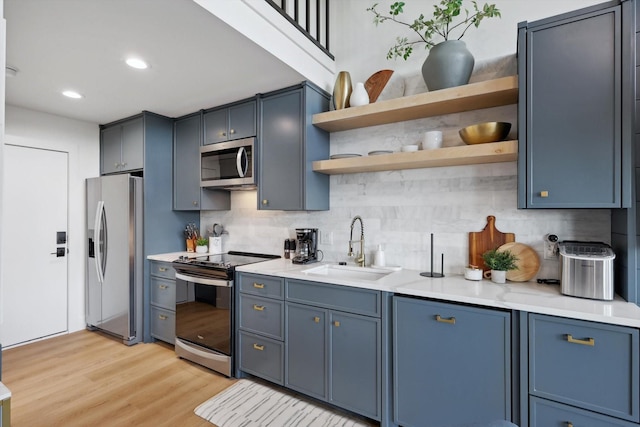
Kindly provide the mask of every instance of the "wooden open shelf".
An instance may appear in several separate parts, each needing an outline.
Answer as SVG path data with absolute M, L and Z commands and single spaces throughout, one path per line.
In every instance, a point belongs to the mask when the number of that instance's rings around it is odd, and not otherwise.
M 377 102 L 372 104 L 315 114 L 312 122 L 315 126 L 330 132 L 342 131 L 351 129 L 399 122 L 435 116 L 517 103 L 518 93 L 517 76 L 510 76 L 501 78 L 430 92 Z
M 476 164 L 516 161 L 517 157 L 517 140 L 499 142 L 449 147 L 432 150 L 409 152 L 402 152 L 379 155 L 330 160 L 322 160 L 313 162 L 313 171 L 329 175 L 339 174 L 393 170 Z

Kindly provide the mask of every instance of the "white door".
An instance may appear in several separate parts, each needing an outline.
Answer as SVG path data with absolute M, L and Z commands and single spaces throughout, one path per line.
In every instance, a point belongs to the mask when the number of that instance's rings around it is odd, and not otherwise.
M 68 164 L 68 153 L 5 144 L 3 170 L 4 176 L 2 240 L 3 267 L 0 294 L 0 342 L 7 347 L 68 331 L 68 301 L 66 243 L 58 243 L 58 234 L 67 232 Z

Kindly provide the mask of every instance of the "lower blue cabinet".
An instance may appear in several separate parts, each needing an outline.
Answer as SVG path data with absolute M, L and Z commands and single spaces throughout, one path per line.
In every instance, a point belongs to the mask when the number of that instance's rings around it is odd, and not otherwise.
M 636 427 L 638 425 L 612 417 L 602 415 L 544 399 L 530 397 L 530 427 L 566 427 L 570 426 L 575 427 Z
M 393 296 L 393 358 L 394 422 L 405 427 L 428 427 L 451 426 L 477 422 L 487 422 L 499 420 L 511 420 L 511 340 L 510 313 L 497 310 L 471 307 L 405 297 Z

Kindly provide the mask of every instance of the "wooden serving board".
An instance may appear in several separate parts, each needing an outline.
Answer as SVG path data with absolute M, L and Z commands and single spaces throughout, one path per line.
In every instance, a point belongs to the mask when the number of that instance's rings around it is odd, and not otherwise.
M 515 233 L 503 233 L 496 229 L 495 224 L 495 216 L 491 215 L 487 217 L 487 224 L 481 232 L 469 232 L 469 265 L 473 265 L 486 271 L 490 270 L 484 263 L 482 256 L 483 253 L 489 250 L 498 248 L 506 243 L 515 242 Z
M 529 281 L 537 275 L 540 267 L 540 258 L 533 248 L 524 244 L 515 242 L 511 242 L 500 246 L 497 250 L 502 251 L 508 250 L 518 258 L 516 262 L 518 269 L 507 271 L 506 276 L 507 280 L 519 282 Z
M 375 73 L 370 77 L 366 81 L 364 85 L 366 90 L 369 95 L 369 99 L 370 103 L 374 103 L 378 98 L 380 94 L 393 74 L 393 70 L 382 70 Z

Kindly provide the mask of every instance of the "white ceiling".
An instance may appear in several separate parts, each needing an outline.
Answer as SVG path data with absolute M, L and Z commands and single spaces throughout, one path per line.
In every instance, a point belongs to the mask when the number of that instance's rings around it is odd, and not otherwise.
M 304 80 L 303 76 L 234 30 L 191 0 L 4 0 L 4 15 L 7 22 L 7 65 L 18 69 L 17 77 L 6 77 L 6 104 L 13 105 L 96 123 L 106 123 L 147 110 L 171 117 L 175 117 L 287 86 Z M 130 54 L 142 57 L 152 66 L 146 70 L 134 70 L 123 62 Z M 74 89 L 85 96 L 82 100 L 74 100 L 61 96 L 61 90 Z

